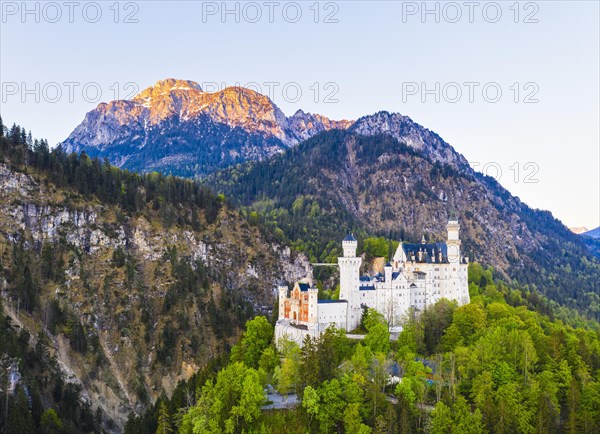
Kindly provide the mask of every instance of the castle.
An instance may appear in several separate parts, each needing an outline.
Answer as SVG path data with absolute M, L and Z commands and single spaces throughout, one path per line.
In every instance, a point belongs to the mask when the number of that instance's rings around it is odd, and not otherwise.
M 385 265 L 384 272 L 373 276 L 360 275 L 362 258 L 356 255 L 358 241 L 350 234 L 342 242 L 343 256 L 337 259 L 340 272 L 340 285 L 339 300 L 318 300 L 318 291 L 307 278 L 296 283 L 291 291 L 285 286 L 279 286 L 279 318 L 275 327 L 276 339 L 285 337 L 301 344 L 306 335 L 316 337 L 331 325 L 351 332 L 359 326 L 364 306 L 375 309 L 385 317 L 392 330 L 399 326 L 412 308 L 417 312 L 422 311 L 442 298 L 457 301 L 460 306 L 470 302 L 467 277 L 468 258 L 461 256 L 458 219 L 452 218 L 447 223 L 447 238 L 446 242 L 426 243 L 424 237 L 419 244 L 400 243 L 391 261 Z

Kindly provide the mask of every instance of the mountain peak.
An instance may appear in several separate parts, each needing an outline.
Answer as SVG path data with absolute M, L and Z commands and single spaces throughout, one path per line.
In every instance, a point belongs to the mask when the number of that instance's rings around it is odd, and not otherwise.
M 203 93 L 201 86 L 197 83 L 189 80 L 179 80 L 170 78 L 168 79 L 158 81 L 153 85 L 143 90 L 133 98 L 134 102 L 140 103 L 146 107 L 156 106 L 158 102 L 171 100 L 177 96 L 189 98 L 191 96 L 196 98 L 200 97 Z
M 145 94 L 169 92 L 173 90 L 193 90 L 202 92 L 203 91 L 200 85 L 196 82 L 189 80 L 183 80 L 171 78 L 166 79 L 157 81 L 156 83 L 140 92 L 135 98 L 136 98 Z
M 158 82 L 142 91 L 131 100 L 119 100 L 101 104 L 95 109 L 87 113 L 83 121 L 62 144 L 66 152 L 79 152 L 84 150 L 90 155 L 106 157 L 114 164 L 131 169 L 144 170 L 167 170 L 172 173 L 191 175 L 200 175 L 225 166 L 251 159 L 255 160 L 268 157 L 300 142 L 322 131 L 337 128 L 348 128 L 352 123 L 348 121 L 333 121 L 321 115 L 306 114 L 300 111 L 288 118 L 269 97 L 251 89 L 234 86 L 213 92 L 205 92 L 199 84 L 193 81 L 169 78 Z
M 382 134 L 389 135 L 406 144 L 412 148 L 424 154 L 433 161 L 437 161 L 448 164 L 460 169 L 465 169 L 469 168 L 467 160 L 450 145 L 434 132 L 413 121 L 410 117 L 397 113 L 392 113 L 385 111 L 379 111 L 377 113 L 359 118 L 352 126 L 351 129 L 355 133 L 366 136 L 370 136 Z
M 244 106 L 255 105 L 257 109 L 261 109 L 271 111 L 276 111 L 280 112 L 280 109 L 271 101 L 269 97 L 259 93 L 251 89 L 238 86 L 231 86 L 210 94 L 212 101 L 218 101 L 221 103 L 246 105 Z M 284 116 L 282 111 L 280 115 Z

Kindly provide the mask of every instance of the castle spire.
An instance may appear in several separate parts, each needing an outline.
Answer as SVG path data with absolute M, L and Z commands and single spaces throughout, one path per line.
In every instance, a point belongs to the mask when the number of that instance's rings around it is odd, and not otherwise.
M 399 263 L 400 264 L 406 263 L 407 261 L 407 257 L 403 246 L 403 242 L 401 240 L 394 255 L 393 259 L 394 261 Z

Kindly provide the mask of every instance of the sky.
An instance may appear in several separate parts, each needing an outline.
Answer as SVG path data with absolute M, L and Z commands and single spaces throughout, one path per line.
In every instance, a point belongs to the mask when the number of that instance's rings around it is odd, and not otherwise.
M 496 177 L 503 186 L 534 208 L 548 209 L 567 226 L 585 226 L 591 229 L 600 225 L 600 132 L 599 5 L 598 1 L 474 2 L 259 1 L 255 2 L 151 1 L 125 2 L 36 2 L 2 1 L 0 27 L 0 113 L 5 123 L 16 122 L 54 145 L 64 139 L 99 102 L 129 98 L 160 79 L 175 78 L 197 81 L 208 91 L 234 85 L 247 86 L 271 97 L 287 116 L 300 109 L 338 119 L 354 119 L 383 110 L 401 113 L 439 134 L 479 170 Z

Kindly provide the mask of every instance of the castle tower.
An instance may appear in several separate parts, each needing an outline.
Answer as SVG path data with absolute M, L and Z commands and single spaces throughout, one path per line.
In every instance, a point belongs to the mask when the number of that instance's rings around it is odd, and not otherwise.
M 460 248 L 461 242 L 459 236 L 459 232 L 460 228 L 458 220 L 456 216 L 451 216 L 447 224 L 447 243 L 448 251 L 447 253 L 448 257 L 448 261 L 451 263 L 458 264 L 460 260 Z
M 354 236 L 350 234 L 346 236 L 342 242 L 343 252 L 344 257 L 356 257 L 357 244 L 357 240 L 353 237 Z
M 338 263 L 340 270 L 340 300 L 350 300 L 351 294 L 359 288 L 359 272 L 362 258 L 356 257 L 357 241 L 352 235 L 348 235 L 342 242 L 343 252 L 343 257 L 338 257 Z
M 307 322 L 312 323 L 318 323 L 318 289 L 316 286 L 312 286 L 308 291 L 309 296 L 308 307 L 308 315 Z
M 280 285 L 278 288 L 278 293 L 279 297 L 278 298 L 279 304 L 278 319 L 284 319 L 286 316 L 285 304 L 287 300 L 288 287 L 285 285 Z
M 390 262 L 388 262 L 385 266 L 384 268 L 385 282 L 391 285 L 392 278 L 392 274 L 393 268 Z

